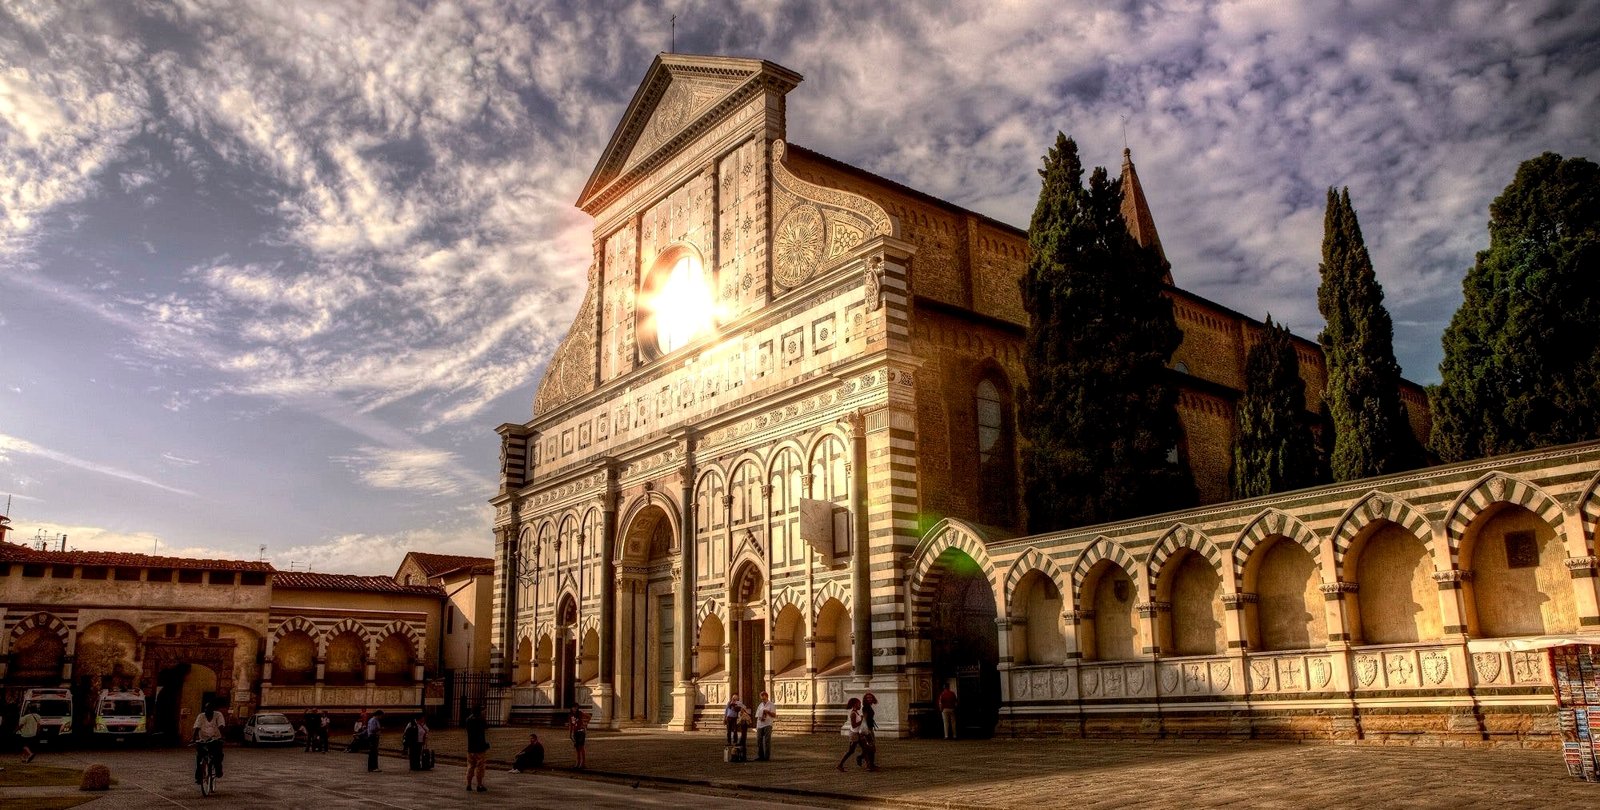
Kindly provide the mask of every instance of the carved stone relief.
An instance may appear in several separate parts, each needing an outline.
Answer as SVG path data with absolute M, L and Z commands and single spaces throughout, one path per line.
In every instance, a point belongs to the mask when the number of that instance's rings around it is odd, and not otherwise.
M 773 143 L 771 163 L 773 178 L 773 281 L 781 290 L 793 289 L 842 261 L 869 235 L 895 235 L 897 229 L 886 211 L 872 201 L 860 195 L 811 183 L 794 176 L 783 164 L 786 145 L 780 140 Z

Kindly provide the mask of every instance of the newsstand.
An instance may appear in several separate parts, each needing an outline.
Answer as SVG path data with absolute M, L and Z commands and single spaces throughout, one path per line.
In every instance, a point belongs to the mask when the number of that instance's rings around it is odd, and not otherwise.
M 1600 645 L 1586 644 L 1568 644 L 1549 648 L 1550 663 L 1558 709 L 1558 717 L 1563 739 L 1563 757 L 1570 776 L 1592 782 L 1600 781 L 1600 760 L 1596 748 L 1596 736 L 1600 729 Z

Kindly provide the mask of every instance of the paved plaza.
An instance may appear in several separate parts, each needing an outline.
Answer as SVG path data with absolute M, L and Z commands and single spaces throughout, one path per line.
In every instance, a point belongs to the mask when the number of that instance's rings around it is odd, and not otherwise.
M 467 795 L 463 789 L 464 736 L 456 729 L 435 731 L 433 746 L 442 759 L 436 771 L 414 775 L 399 758 L 385 757 L 380 774 L 366 774 L 363 755 L 230 748 L 221 801 L 261 800 L 274 807 L 557 807 L 579 802 L 588 807 L 682 806 L 690 802 L 736 807 L 835 807 L 865 804 L 972 808 L 1253 807 L 1593 807 L 1600 803 L 1600 787 L 1567 778 L 1558 752 L 1547 749 L 1478 749 L 1169 741 L 1120 742 L 1005 739 L 985 741 L 887 740 L 880 744 L 880 772 L 834 770 L 845 740 L 831 735 L 779 736 L 772 763 L 722 763 L 721 735 L 638 731 L 591 734 L 588 772 L 573 772 L 571 747 L 558 729 L 541 730 L 551 767 L 534 774 L 509 774 L 506 764 L 530 732 L 527 728 L 491 728 L 490 793 Z M 42 758 L 38 762 L 76 767 L 98 760 L 109 765 L 120 782 L 115 791 L 83 808 L 194 807 L 202 801 L 187 779 L 183 750 L 121 752 L 73 752 Z M 0 798 L 21 798 L 18 789 L 0 788 Z M 384 748 L 399 744 L 399 734 L 390 734 Z

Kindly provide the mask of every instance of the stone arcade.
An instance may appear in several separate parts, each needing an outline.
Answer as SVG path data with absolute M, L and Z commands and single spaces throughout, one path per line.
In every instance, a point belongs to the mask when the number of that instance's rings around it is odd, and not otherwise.
M 1060 534 L 1016 538 L 1021 519 L 1013 396 L 1022 374 L 1024 232 L 785 142 L 786 98 L 801 76 L 767 61 L 661 54 L 652 65 L 577 202 L 594 220 L 593 262 L 575 323 L 551 360 L 529 423 L 501 425 L 492 664 L 510 685 L 509 716 L 537 720 L 575 703 L 593 707 L 597 725 L 717 726 L 728 695 L 772 692 L 790 729 L 834 727 L 848 696 L 875 691 L 886 733 L 916 734 L 928 720 L 940 684 L 956 684 L 966 733 L 1023 730 L 1368 737 L 1420 731 L 1480 740 L 1506 735 L 1549 739 L 1549 679 L 1540 658 L 1495 639 L 1597 630 L 1593 547 L 1600 446 L 1583 445 L 1225 504 L 1234 405 L 1259 322 L 1170 286 L 1184 340 L 1173 361 L 1187 458 L 1207 507 Z M 1130 157 L 1123 155 L 1124 215 L 1143 244 L 1161 248 Z M 1310 402 L 1319 402 L 1326 371 L 1315 343 L 1297 342 Z M 1428 431 L 1424 393 L 1412 385 L 1404 391 L 1417 434 Z

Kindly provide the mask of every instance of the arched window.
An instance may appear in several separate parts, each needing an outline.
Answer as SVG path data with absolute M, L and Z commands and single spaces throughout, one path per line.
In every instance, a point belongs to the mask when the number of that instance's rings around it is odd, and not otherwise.
M 1016 519 L 1016 462 L 1012 405 L 1009 387 L 996 369 L 980 379 L 974 389 L 974 410 L 979 472 L 983 491 L 977 505 L 980 521 L 1002 527 L 1012 527 Z

